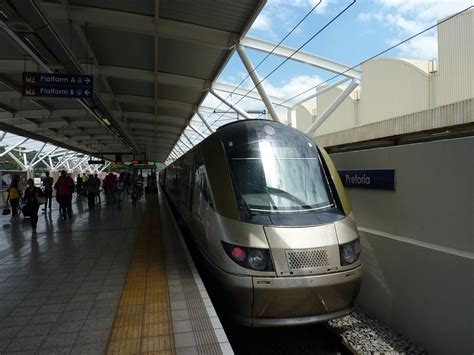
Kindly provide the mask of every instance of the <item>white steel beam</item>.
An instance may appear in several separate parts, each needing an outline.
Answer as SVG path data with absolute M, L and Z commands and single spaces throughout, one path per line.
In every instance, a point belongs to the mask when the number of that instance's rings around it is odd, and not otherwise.
M 206 137 L 206 135 L 205 137 L 203 133 L 202 133 L 196 128 L 190 124 L 188 126 L 202 138 L 205 139 Z
M 196 113 L 206 127 L 210 132 L 211 134 L 215 132 L 214 131 L 209 124 L 202 114 L 201 112 L 197 111 Z
M 305 133 L 312 136 L 316 129 L 320 127 L 321 125 L 339 106 L 350 94 L 355 88 L 359 85 L 357 81 L 353 80 L 336 98 L 321 114 L 317 116 L 315 121 L 312 124 L 306 131 Z
M 79 153 L 76 152 L 62 160 L 59 164 L 60 165 L 58 165 L 54 168 L 57 169 L 59 168 L 72 159 Z
M 211 85 L 214 89 L 228 93 L 230 93 L 241 96 L 245 96 L 249 98 L 254 99 L 261 101 L 261 98 L 257 90 L 252 89 L 251 92 L 247 89 L 224 83 L 219 82 L 215 82 Z M 271 102 L 277 106 L 281 106 L 287 108 L 294 106 L 292 102 L 284 99 L 273 96 L 269 96 Z M 202 105 L 200 108 L 202 109 Z
M 31 169 L 32 168 L 39 163 L 43 161 L 44 161 L 45 158 L 49 157 L 51 160 L 51 155 L 59 149 L 61 148 L 57 147 L 54 147 L 50 152 L 46 153 L 36 161 L 35 162 L 30 164 Z M 52 163 L 51 166 L 52 168 Z
M 24 170 L 26 170 L 26 166 L 11 152 L 8 152 L 8 155 L 13 158 L 18 165 Z
M 28 168 L 31 168 L 33 164 L 44 149 L 47 144 L 48 143 L 44 143 L 41 148 L 37 152 L 32 159 L 29 164 Z
M 156 35 L 159 37 L 189 42 L 195 44 L 212 48 L 228 49 L 238 41 L 238 34 L 228 32 L 194 24 L 162 18 L 159 19 L 159 26 L 155 26 L 155 21 L 154 16 L 150 16 L 130 13 L 122 11 L 111 10 L 84 6 L 70 5 L 69 8 L 70 19 L 75 23 L 83 24 L 87 23 L 91 26 L 119 31 L 144 34 L 152 36 Z M 50 20 L 61 23 L 65 23 L 68 18 L 62 5 L 46 2 L 41 2 L 41 6 Z
M 281 121 L 277 114 L 269 97 L 266 92 L 256 71 L 250 59 L 246 53 L 244 48 L 241 44 L 237 44 L 237 51 L 253 82 L 272 119 L 277 122 L 281 122 Z
M 25 143 L 30 139 L 28 138 L 23 139 L 25 140 L 20 141 L 6 149 L 4 152 L 0 153 L 0 157 L 2 157 L 18 147 L 19 146 Z
M 217 92 L 212 88 L 211 87 L 210 92 L 211 94 L 221 101 L 230 108 L 246 119 L 250 119 L 250 116 L 243 110 L 228 100 L 223 96 Z
M 296 102 L 292 108 L 294 108 L 299 105 L 324 93 L 331 90 L 336 87 L 350 80 L 350 78 L 344 78 L 330 85 L 325 87 L 320 90 L 315 91 L 315 93 L 308 96 Z
M 296 52 L 296 49 L 281 45 L 277 47 L 277 44 L 270 42 L 250 37 L 246 37 L 240 40 L 240 44 L 248 48 L 251 48 L 263 52 L 268 53 L 272 52 L 272 54 L 286 58 L 292 56 L 291 60 L 297 61 L 306 64 L 338 74 L 345 72 L 343 75 L 350 78 L 361 79 L 361 71 L 355 69 L 351 69 L 351 67 L 307 52 L 301 51 Z
M 192 148 L 194 146 L 194 144 L 191 140 L 185 133 L 184 130 L 182 134 L 183 134 L 183 135 L 186 139 L 191 145 Z

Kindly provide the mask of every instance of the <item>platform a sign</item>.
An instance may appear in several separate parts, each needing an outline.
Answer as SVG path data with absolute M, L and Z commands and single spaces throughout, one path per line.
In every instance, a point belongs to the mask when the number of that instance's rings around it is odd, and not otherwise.
M 58 74 L 23 72 L 23 96 L 44 97 L 79 98 L 93 98 L 94 92 L 93 85 L 94 81 L 94 77 L 90 75 Z
M 395 170 L 391 169 L 385 169 L 381 170 L 339 170 L 338 172 L 344 186 L 350 188 L 378 189 L 385 190 L 395 190 Z

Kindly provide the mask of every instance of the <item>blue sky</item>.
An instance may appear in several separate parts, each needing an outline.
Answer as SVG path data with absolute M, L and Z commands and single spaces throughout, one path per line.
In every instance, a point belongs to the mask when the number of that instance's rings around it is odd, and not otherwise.
M 316 54 L 351 66 L 434 24 L 439 20 L 474 4 L 474 0 L 358 0 L 339 18 L 306 46 L 302 50 Z M 278 43 L 291 29 L 318 1 L 314 0 L 267 0 L 267 3 L 249 31 L 248 36 Z M 288 62 L 265 81 L 265 85 L 271 94 L 287 99 L 329 77 L 329 73 L 298 63 Z M 283 44 L 295 48 L 300 46 L 338 13 L 352 2 L 351 0 L 323 0 L 317 8 Z M 429 59 L 437 57 L 437 43 L 436 30 L 433 30 L 390 52 L 384 56 L 418 59 Z M 219 81 L 237 84 L 248 74 L 235 54 L 220 76 Z M 258 70 L 259 77 L 264 77 L 284 59 L 273 57 L 267 59 Z M 246 50 L 255 65 L 263 58 L 264 54 L 251 50 Z M 241 86 L 251 87 L 249 79 Z

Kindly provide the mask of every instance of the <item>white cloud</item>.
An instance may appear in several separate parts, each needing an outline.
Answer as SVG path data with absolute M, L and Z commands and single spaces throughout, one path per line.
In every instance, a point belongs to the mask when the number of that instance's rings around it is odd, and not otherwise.
M 431 35 L 422 35 L 413 39 L 410 41 L 398 47 L 399 51 L 401 57 L 408 58 L 418 58 L 429 59 L 437 57 L 437 37 L 435 33 Z
M 260 14 L 262 15 L 258 16 L 252 26 L 253 29 L 263 31 L 272 31 L 272 24 L 270 18 L 265 14 Z
M 264 82 L 263 85 L 269 95 L 285 99 L 291 98 L 309 89 L 314 87 L 323 81 L 319 76 L 315 75 L 301 75 L 292 78 L 289 82 L 287 82 L 280 86 L 274 86 L 268 82 Z
M 362 22 L 378 21 L 388 27 L 393 33 L 393 37 L 388 40 L 388 43 L 393 44 L 403 39 L 411 36 L 445 18 L 473 5 L 473 0 L 373 0 L 376 11 L 371 11 L 362 13 L 358 16 L 358 20 Z M 436 33 L 428 33 L 415 38 L 398 48 L 401 56 L 413 58 L 427 59 L 437 57 L 437 44 Z
M 328 6 L 333 0 L 268 0 L 264 8 L 254 22 L 251 29 L 258 31 L 265 32 L 266 35 L 271 37 L 275 40 L 281 36 L 277 35 L 277 29 L 284 32 L 288 32 L 300 20 L 301 14 L 301 9 L 309 10 L 318 5 L 314 10 L 314 14 L 323 14 L 327 10 Z

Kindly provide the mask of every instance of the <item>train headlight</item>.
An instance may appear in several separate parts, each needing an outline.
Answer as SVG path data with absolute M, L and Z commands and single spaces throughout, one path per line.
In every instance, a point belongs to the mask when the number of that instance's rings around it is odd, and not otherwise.
M 340 253 L 341 265 L 344 266 L 349 265 L 355 262 L 359 259 L 361 250 L 360 243 L 359 239 L 357 239 L 353 241 L 342 245 L 340 245 Z
M 266 267 L 267 263 L 267 259 L 263 251 L 262 250 L 254 249 L 249 252 L 248 259 L 247 259 L 249 266 L 253 269 L 261 271 L 264 271 Z
M 261 271 L 272 271 L 274 270 L 270 255 L 269 249 L 257 249 L 234 245 L 228 243 L 222 242 L 224 248 L 233 261 L 241 266 L 252 270 Z

